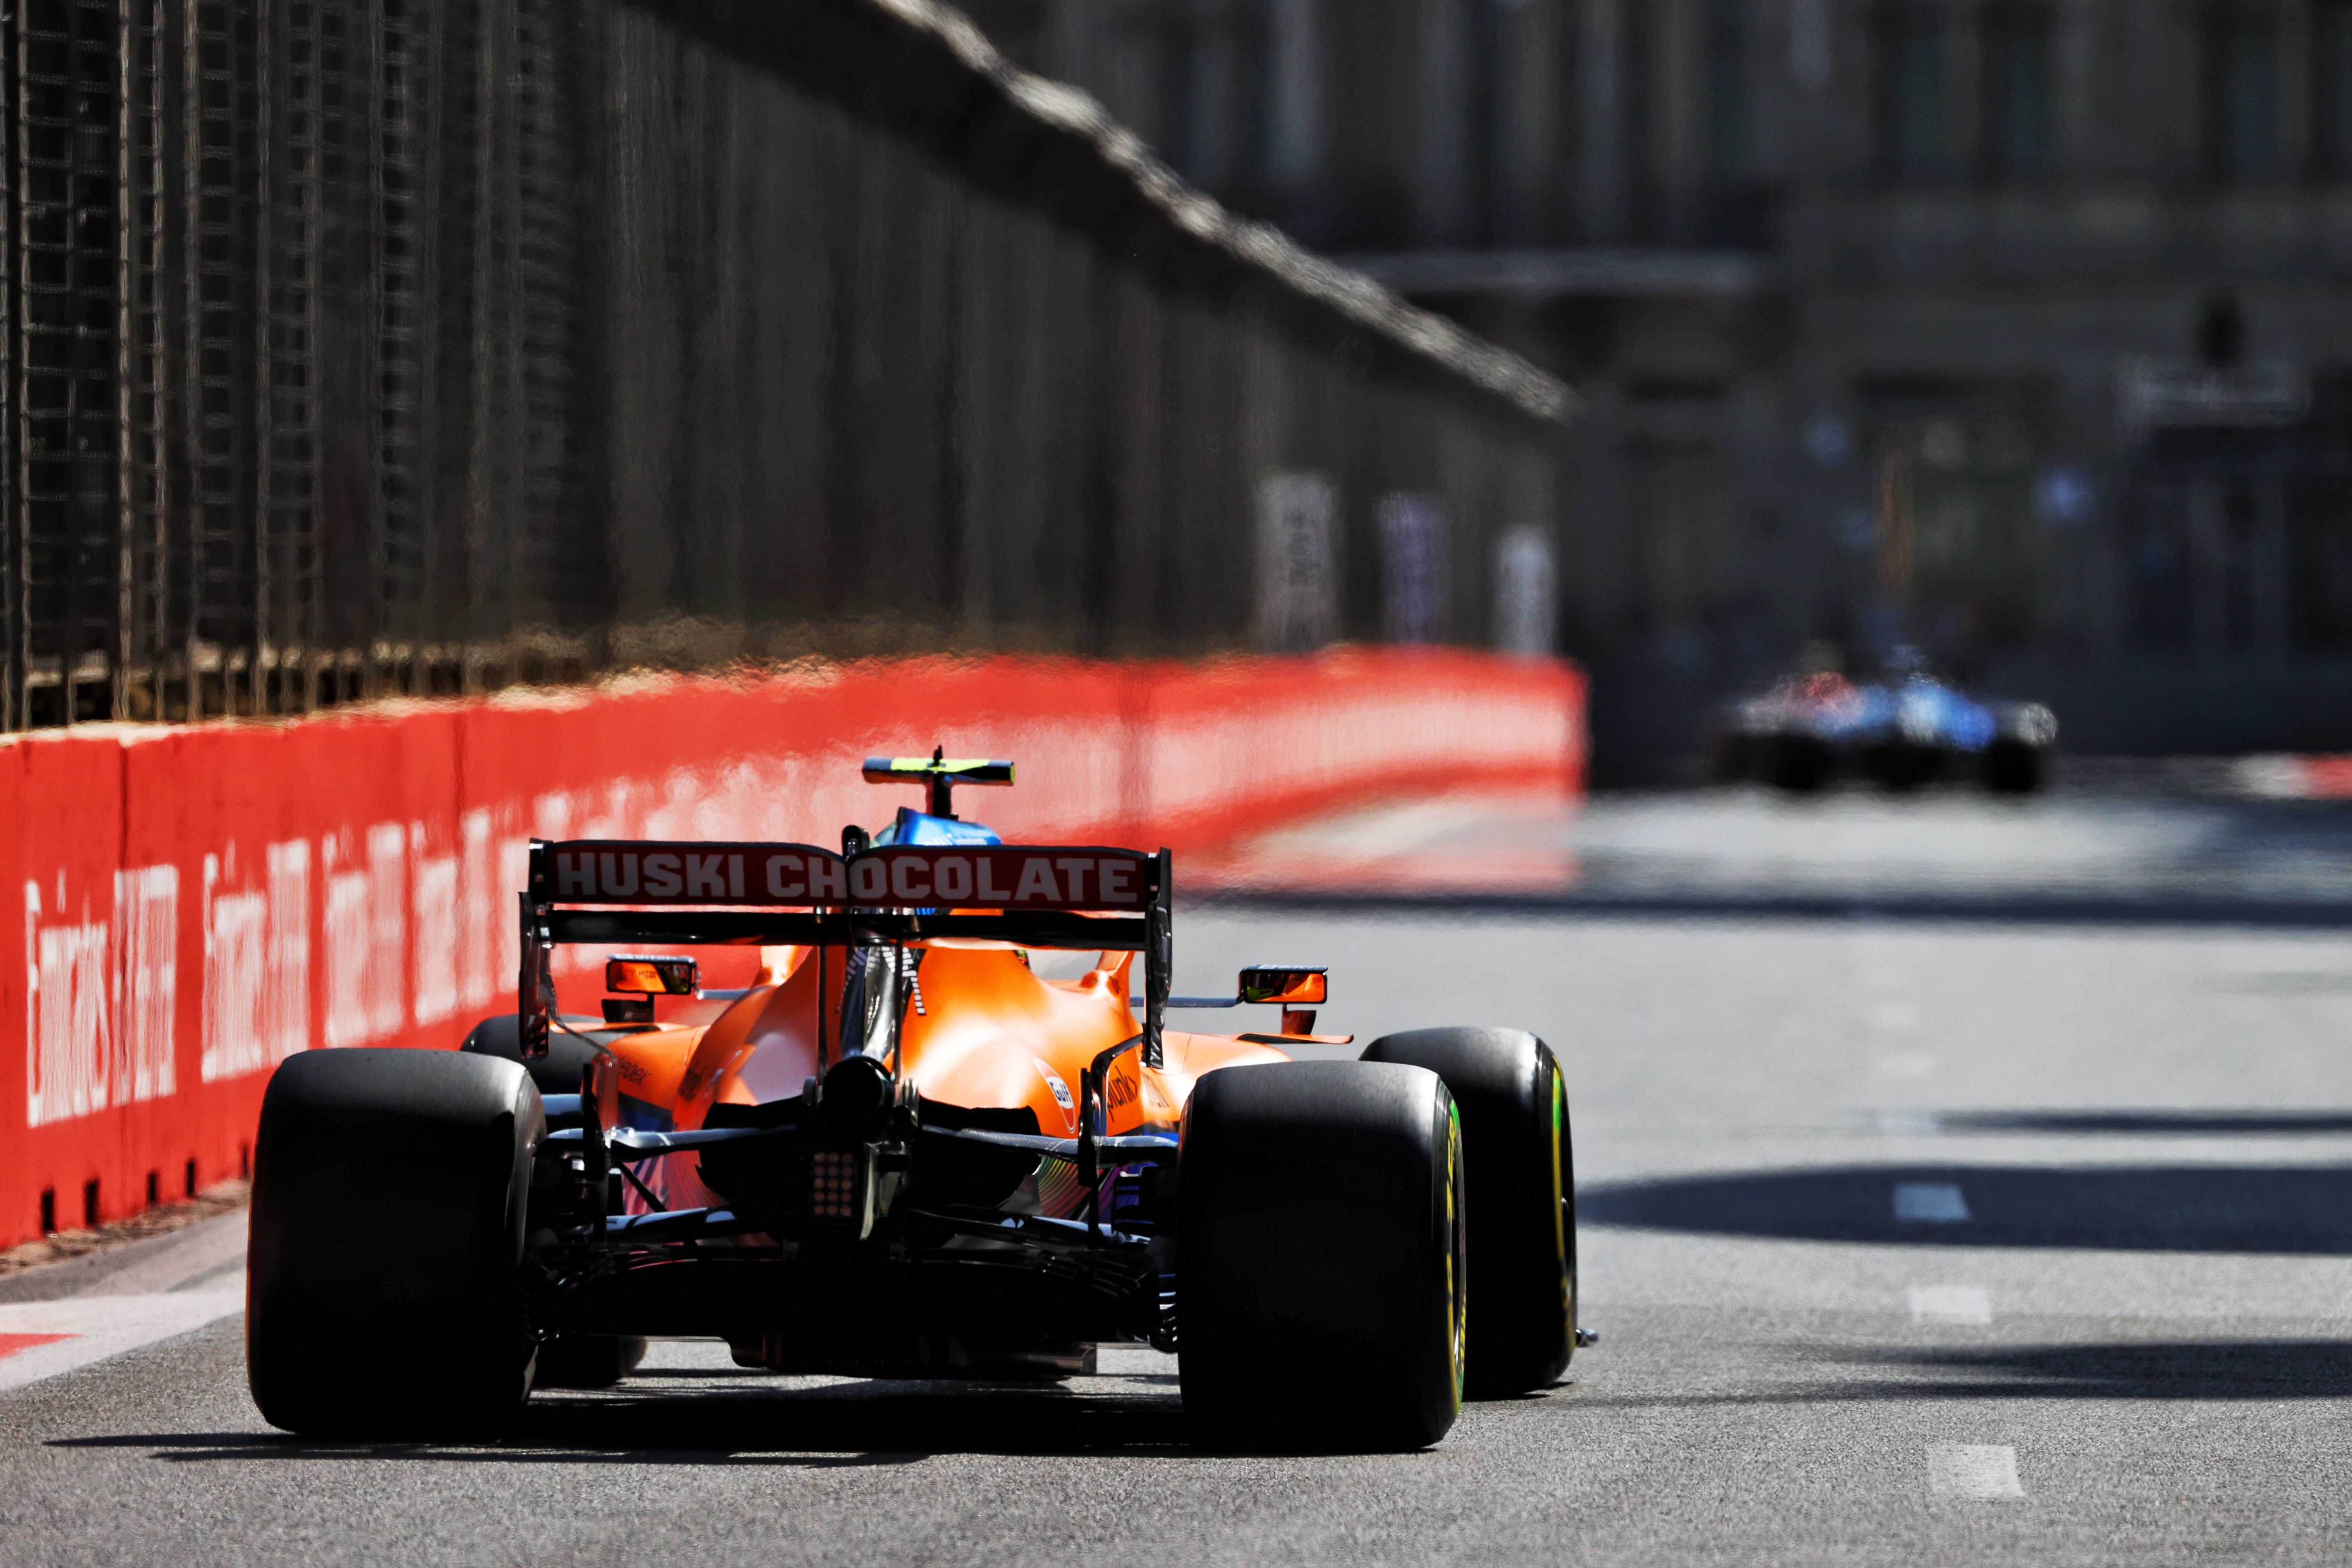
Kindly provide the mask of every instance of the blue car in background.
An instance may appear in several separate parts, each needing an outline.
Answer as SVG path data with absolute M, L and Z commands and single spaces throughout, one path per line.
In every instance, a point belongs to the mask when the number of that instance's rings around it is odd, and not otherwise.
M 1729 702 L 1718 716 L 1713 746 L 1716 777 L 1727 782 L 1754 778 L 1794 794 L 1817 791 L 1840 775 L 1868 777 L 1892 791 L 1908 791 L 1939 780 L 1973 776 L 1995 794 L 2025 795 L 2042 787 L 2057 733 L 2056 717 L 2040 703 L 1979 700 L 1928 672 L 1915 651 L 1897 649 L 1880 679 L 1857 684 L 1832 671 L 1784 679 L 1767 691 Z

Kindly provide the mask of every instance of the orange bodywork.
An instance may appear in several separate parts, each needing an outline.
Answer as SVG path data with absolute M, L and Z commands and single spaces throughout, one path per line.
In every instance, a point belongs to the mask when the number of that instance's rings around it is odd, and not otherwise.
M 515 1042 L 526 1063 L 552 1053 L 552 1029 L 574 1037 L 543 1069 L 550 1127 L 533 1176 L 526 1237 L 545 1279 L 544 1321 L 560 1335 L 720 1334 L 740 1364 L 860 1375 L 1069 1375 L 1105 1341 L 1175 1345 L 1181 1130 L 1199 1079 L 1226 1067 L 1279 1063 L 1312 1025 L 1321 971 L 1243 970 L 1233 996 L 1281 1006 L 1281 1034 L 1205 1035 L 1165 1029 L 1173 857 L 1111 847 L 1014 845 L 946 813 L 953 783 L 1011 783 L 1011 763 L 954 762 L 869 758 L 866 773 L 927 784 L 932 813 L 904 811 L 878 835 L 845 827 L 842 854 L 800 843 L 534 839 L 525 890 Z M 607 1026 L 556 1016 L 551 952 L 564 944 L 637 947 L 605 979 L 644 988 L 603 1008 Z M 685 996 L 698 966 L 659 950 L 702 946 L 760 958 L 747 988 Z M 1040 972 L 1038 952 L 1087 963 Z
M 1072 981 L 1041 978 L 1022 949 L 1008 943 L 941 938 L 908 943 L 921 957 L 900 1029 L 900 1075 L 927 1101 L 971 1110 L 1028 1110 L 1046 1136 L 1075 1137 L 1079 1130 L 1079 1085 L 1097 1056 L 1139 1033 L 1129 987 L 1136 954 L 1105 952 L 1090 972 Z M 843 949 L 771 947 L 754 985 L 730 1003 L 689 1003 L 671 1020 L 612 1040 L 628 1122 L 654 1130 L 702 1128 L 714 1104 L 760 1105 L 795 1098 L 837 1053 L 821 1053 L 820 1041 L 838 1037 Z M 1174 1130 L 1197 1078 L 1220 1067 L 1288 1059 L 1275 1047 L 1230 1037 L 1171 1031 L 1164 1035 L 1164 1066 L 1151 1069 L 1131 1050 L 1113 1063 L 1105 1085 L 1108 1134 Z M 716 1202 L 683 1162 L 667 1162 L 666 1200 L 679 1205 Z

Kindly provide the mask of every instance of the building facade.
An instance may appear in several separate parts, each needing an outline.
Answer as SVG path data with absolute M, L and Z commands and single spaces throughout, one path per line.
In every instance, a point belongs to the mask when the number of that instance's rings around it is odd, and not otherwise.
M 1864 661 L 1895 640 L 1919 642 L 1961 675 L 2057 704 L 2075 746 L 2101 751 L 2352 746 L 2352 0 L 985 0 L 974 15 L 1018 56 L 1096 94 L 1189 178 L 1569 378 L 1584 397 L 1562 578 L 1564 637 L 1596 670 L 1597 763 L 1622 777 L 1654 776 L 1688 752 L 1704 702 L 1828 638 Z

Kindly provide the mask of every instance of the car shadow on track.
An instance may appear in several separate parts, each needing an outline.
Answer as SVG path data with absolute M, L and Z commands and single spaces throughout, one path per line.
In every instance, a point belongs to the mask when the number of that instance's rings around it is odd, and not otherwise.
M 814 1389 L 660 1390 L 650 1398 L 624 1388 L 593 1395 L 564 1394 L 534 1397 L 510 1427 L 494 1436 L 464 1441 L 340 1442 L 265 1432 L 123 1434 L 58 1439 L 52 1447 L 144 1449 L 169 1462 L 347 1460 L 717 1466 L 854 1467 L 908 1464 L 941 1454 L 1087 1457 L 1193 1454 L 1179 1402 L 1168 1394 L 1076 1394 L 1062 1389 L 877 1382 L 835 1384 Z
M 1601 1185 L 1579 1191 L 1579 1218 L 1592 1225 L 1728 1236 L 1885 1244 L 2352 1256 L 2352 1166 L 2139 1165 L 2085 1168 L 2000 1165 L 1888 1165 L 1704 1175 Z M 1969 1217 L 1931 1223 L 1896 1217 L 1895 1190 L 1916 1185 L 1958 1187 Z
M 1852 1367 L 1867 1364 L 1892 1375 L 1845 1378 L 1727 1394 L 1597 1394 L 1580 1400 L 1580 1406 L 1630 1409 L 1952 1400 L 2218 1401 L 2331 1400 L 2352 1395 L 2352 1341 L 2263 1339 L 1882 1350 L 1823 1349 L 1801 1359 Z
M 1944 1133 L 2041 1134 L 2105 1136 L 2331 1136 L 2352 1132 L 2352 1111 L 2239 1111 L 2025 1110 L 1934 1113 L 1935 1130 Z
M 1932 1382 L 1898 1384 L 1909 1397 L 2220 1400 L 2332 1399 L 2352 1394 L 2352 1342 L 2315 1340 L 2226 1340 L 2164 1342 L 2131 1342 L 2067 1345 L 1921 1349 L 1878 1357 L 1883 1363 L 1932 1374 Z

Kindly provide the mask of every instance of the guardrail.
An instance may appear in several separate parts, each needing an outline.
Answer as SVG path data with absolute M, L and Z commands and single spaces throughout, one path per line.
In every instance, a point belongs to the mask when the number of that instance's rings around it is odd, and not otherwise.
M 930 752 L 1014 757 L 1019 784 L 969 803 L 1010 838 L 1175 848 L 1180 894 L 1185 860 L 1255 830 L 1381 793 L 1476 784 L 1581 785 L 1582 679 L 1567 665 L 1439 650 L 1386 650 L 1186 664 L 940 658 L 806 667 L 737 680 L 673 676 L 463 700 L 384 704 L 282 722 L 93 726 L 0 741 L 0 946 L 24 955 L 0 973 L 0 1247 L 40 1230 L 116 1217 L 243 1171 L 261 1090 L 274 1064 L 299 1050 L 366 1045 L 449 1047 L 480 1016 L 514 1006 L 517 895 L 530 837 L 833 841 L 845 822 L 878 823 L 919 794 L 862 782 L 864 757 Z M 555 977 L 582 1009 L 599 994 L 600 950 L 563 948 Z M 742 984 L 753 955 L 710 949 L 708 984 Z

